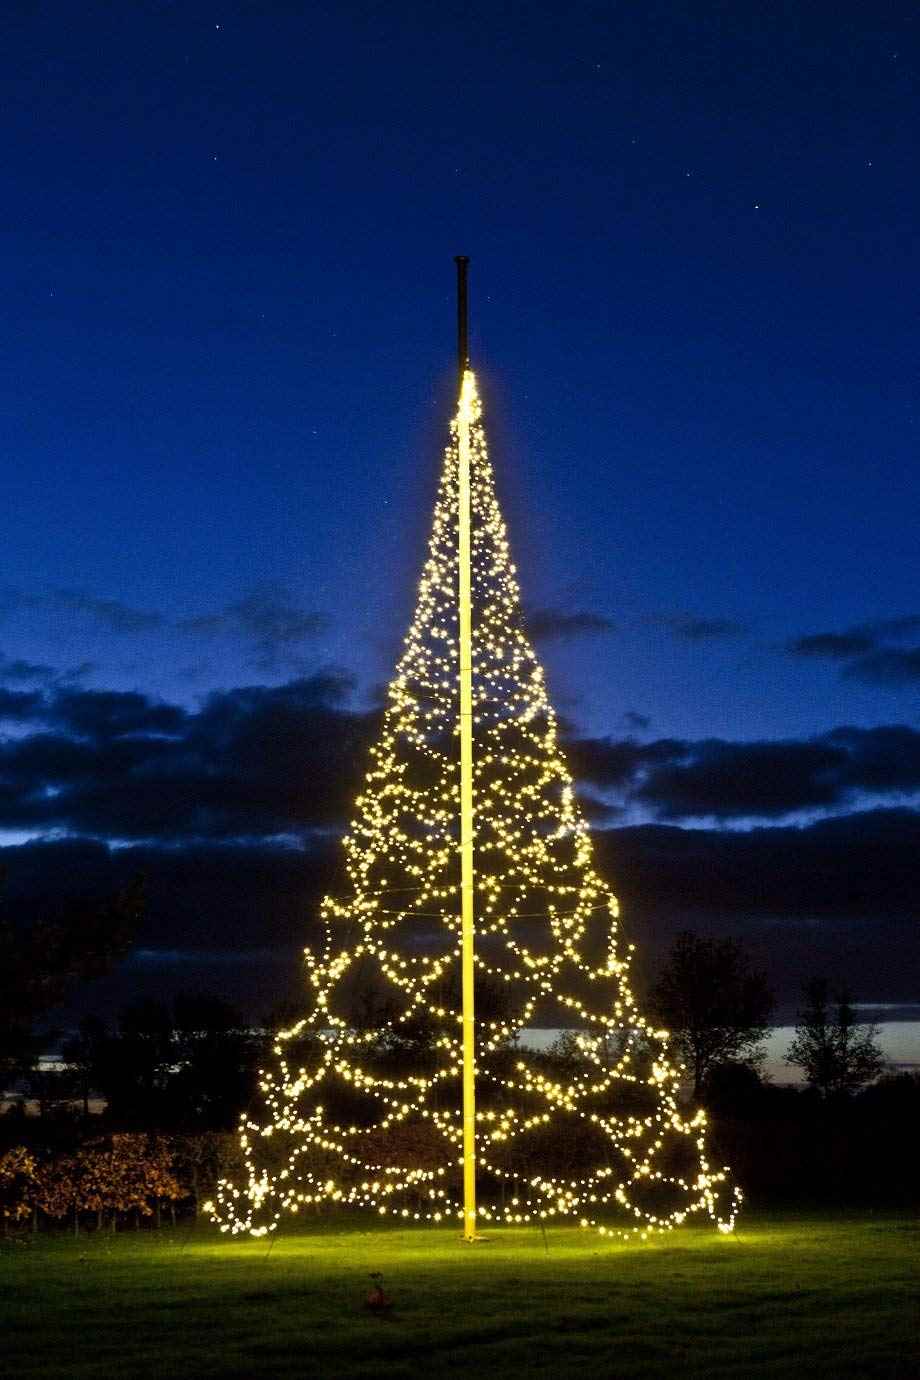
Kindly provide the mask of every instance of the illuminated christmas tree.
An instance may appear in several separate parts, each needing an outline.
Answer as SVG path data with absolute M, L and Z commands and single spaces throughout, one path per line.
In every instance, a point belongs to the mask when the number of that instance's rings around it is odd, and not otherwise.
M 323 901 L 324 951 L 305 953 L 313 1007 L 276 1044 L 277 1067 L 263 1074 L 264 1117 L 246 1116 L 240 1134 L 249 1172 L 245 1183 L 221 1183 L 212 1212 L 224 1231 L 265 1234 L 283 1215 L 330 1203 L 370 1206 L 382 1215 L 437 1222 L 460 1220 L 464 1237 L 475 1240 L 477 1223 L 570 1220 L 612 1235 L 665 1231 L 696 1214 L 730 1232 L 741 1195 L 706 1159 L 704 1113 L 683 1114 L 666 1034 L 646 1025 L 628 985 L 628 955 L 617 939 L 617 901 L 594 869 L 591 837 L 577 802 L 539 662 L 525 631 L 516 576 L 488 457 L 475 376 L 463 366 L 459 404 L 445 456 L 416 610 L 389 690 L 383 724 L 344 844 L 346 885 Z M 552 1060 L 518 1040 L 523 1032 L 542 1025 L 573 1027 L 568 1061 Z M 375 992 L 388 1015 L 368 1029 L 354 1018 L 355 996 Z M 461 305 L 461 362 L 466 366 L 465 309 Z

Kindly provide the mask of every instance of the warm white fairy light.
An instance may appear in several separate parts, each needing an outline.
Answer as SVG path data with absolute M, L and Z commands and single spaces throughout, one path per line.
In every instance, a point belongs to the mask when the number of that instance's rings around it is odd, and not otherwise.
M 500 1090 L 500 1101 L 476 1112 L 477 1169 L 486 1180 L 504 1187 L 498 1202 L 480 1192 L 479 1219 L 517 1223 L 563 1219 L 615 1236 L 669 1231 L 692 1215 L 706 1215 L 724 1232 L 731 1231 L 742 1194 L 705 1159 L 705 1113 L 684 1117 L 677 1102 L 678 1071 L 668 1058 L 668 1036 L 647 1026 L 627 985 L 629 953 L 617 944 L 617 902 L 593 868 L 591 838 L 575 798 L 539 662 L 520 622 L 520 595 L 486 449 L 475 379 L 467 372 L 463 403 L 471 409 L 473 672 L 477 971 L 506 986 L 515 1006 L 513 1020 L 477 1022 L 476 1078 L 480 1088 Z M 275 1229 L 283 1213 L 329 1202 L 373 1207 L 382 1215 L 417 1221 L 462 1220 L 462 1029 L 459 1009 L 441 1003 L 439 987 L 458 973 L 461 953 L 457 824 L 459 806 L 457 608 L 458 422 L 454 418 L 416 610 L 388 695 L 384 722 L 344 846 L 349 889 L 322 902 L 326 939 L 323 955 L 305 952 L 314 1007 L 304 1019 L 278 1036 L 276 1072 L 262 1078 L 267 1117 L 260 1123 L 245 1117 L 240 1136 L 249 1174 L 244 1185 L 221 1182 L 211 1210 L 222 1231 L 260 1236 Z M 378 981 L 399 1003 L 393 1031 L 423 1012 L 437 1023 L 440 1066 L 435 1074 L 385 1077 L 366 1065 L 380 1032 L 355 1031 L 334 1008 L 343 980 L 357 961 L 374 965 Z M 595 1131 L 604 1145 L 603 1161 L 574 1178 L 518 1172 L 513 1155 L 529 1136 L 560 1116 Z M 507 1048 L 550 999 L 587 1033 L 578 1040 L 584 1068 L 564 1083 L 546 1074 L 536 1056 L 518 1049 L 509 1075 Z M 361 1146 L 391 1127 L 420 1121 L 434 1128 L 444 1159 L 434 1168 L 411 1168 L 370 1158 Z M 365 1125 L 341 1124 L 327 1118 L 323 1093 L 336 1086 L 357 1092 L 375 1111 Z M 642 1087 L 655 1102 L 647 1115 L 610 1112 L 614 1092 Z M 321 1051 L 311 1068 L 290 1066 L 285 1046 L 307 1032 Z M 435 956 L 416 951 L 410 930 L 420 922 L 443 933 L 447 950 Z M 287 1162 L 271 1171 L 259 1166 L 258 1144 L 273 1135 L 286 1137 Z M 667 1155 L 682 1144 L 696 1166 L 688 1175 L 667 1172 Z M 588 954 L 599 922 L 605 926 L 605 957 L 599 966 Z M 339 1164 L 338 1177 L 309 1167 L 310 1152 Z M 663 1204 L 652 1211 L 642 1201 L 652 1185 Z M 589 1007 L 579 993 L 588 985 L 596 998 Z

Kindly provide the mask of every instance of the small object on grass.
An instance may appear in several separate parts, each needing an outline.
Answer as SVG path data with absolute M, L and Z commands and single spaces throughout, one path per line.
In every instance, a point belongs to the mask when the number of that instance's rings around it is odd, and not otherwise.
M 370 1277 L 374 1283 L 373 1287 L 369 1292 L 366 1299 L 366 1307 L 374 1313 L 381 1314 L 392 1308 L 392 1301 L 384 1292 L 382 1285 L 382 1275 L 378 1272 L 373 1272 Z

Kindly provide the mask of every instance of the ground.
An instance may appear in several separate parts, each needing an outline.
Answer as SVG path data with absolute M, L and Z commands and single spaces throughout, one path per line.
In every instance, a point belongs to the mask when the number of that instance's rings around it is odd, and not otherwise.
M 309 1377 L 332 1380 L 471 1373 L 489 1377 L 698 1377 L 920 1377 L 917 1296 L 920 1220 L 913 1216 L 779 1217 L 747 1212 L 733 1237 L 702 1228 L 684 1229 L 659 1242 L 617 1246 L 577 1229 L 497 1230 L 482 1244 L 462 1246 L 454 1230 L 380 1228 L 373 1220 L 328 1218 L 283 1233 L 274 1241 L 230 1240 L 205 1227 L 81 1237 L 44 1235 L 7 1240 L 0 1249 L 0 1350 L 6 1375 L 87 1380 L 91 1377 Z M 393 1307 L 380 1316 L 364 1303 L 378 1270 Z

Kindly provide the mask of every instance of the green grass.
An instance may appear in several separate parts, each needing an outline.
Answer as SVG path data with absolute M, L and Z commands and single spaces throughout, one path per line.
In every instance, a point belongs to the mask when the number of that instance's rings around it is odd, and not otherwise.
M 32 1244 L 9 1241 L 0 1250 L 0 1357 L 5 1375 L 26 1377 L 240 1377 L 419 1377 L 480 1373 L 484 1380 L 529 1376 L 560 1377 L 920 1377 L 916 1288 L 920 1221 L 887 1217 L 820 1218 L 746 1215 L 731 1238 L 701 1228 L 685 1229 L 659 1243 L 617 1247 L 578 1229 L 495 1230 L 483 1244 L 463 1246 L 453 1230 L 379 1228 L 370 1220 L 328 1219 L 266 1241 L 228 1241 L 205 1228 L 81 1238 L 41 1236 Z M 376 1269 L 395 1305 L 387 1317 L 371 1315 L 363 1304 Z

